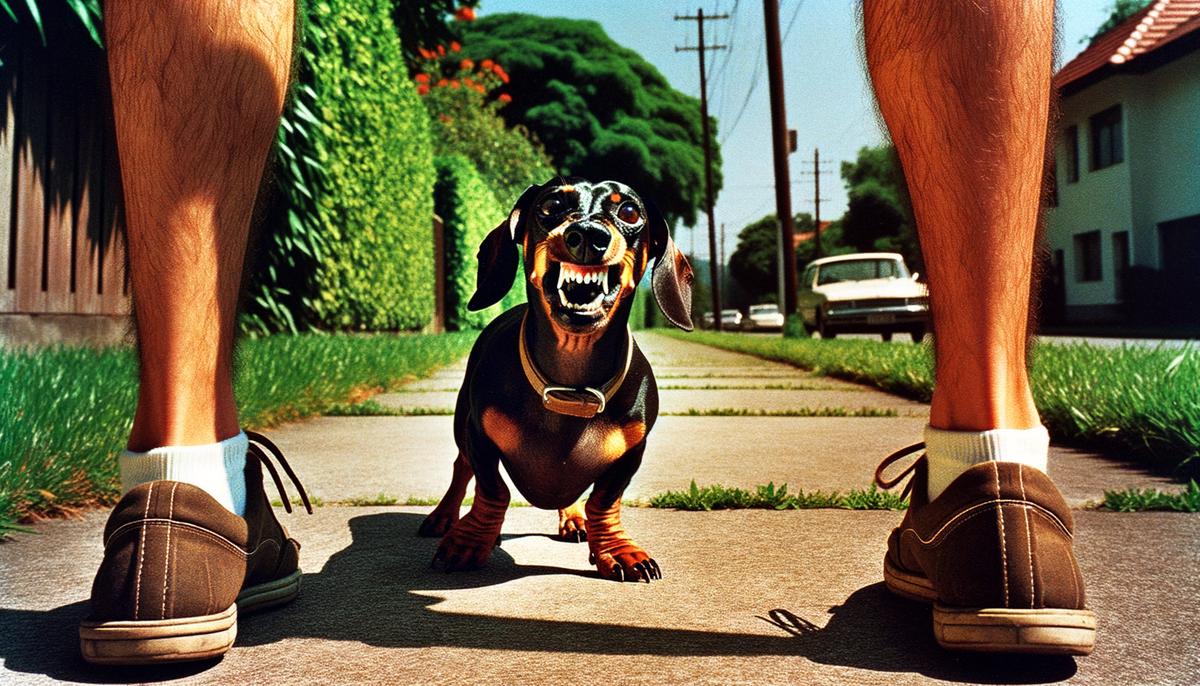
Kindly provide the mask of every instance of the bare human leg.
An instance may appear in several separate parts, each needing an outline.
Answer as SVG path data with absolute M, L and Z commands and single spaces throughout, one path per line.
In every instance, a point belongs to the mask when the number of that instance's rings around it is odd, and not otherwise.
M 282 109 L 289 72 L 294 20 L 294 0 L 176 0 L 148 3 L 118 0 L 105 3 L 105 26 L 123 184 L 140 365 L 140 392 L 128 448 L 143 451 L 160 446 L 214 443 L 240 432 L 232 385 L 232 358 L 236 309 L 252 211 L 267 156 Z
M 1049 109 L 1053 32 L 1053 1 L 1007 2 L 900 2 L 868 0 L 863 5 L 867 60 L 879 105 L 905 171 L 930 283 L 937 381 L 931 408 L 932 427 L 974 431 L 1002 428 L 1025 429 L 1040 425 L 1026 373 L 1026 344 L 1032 268 Z

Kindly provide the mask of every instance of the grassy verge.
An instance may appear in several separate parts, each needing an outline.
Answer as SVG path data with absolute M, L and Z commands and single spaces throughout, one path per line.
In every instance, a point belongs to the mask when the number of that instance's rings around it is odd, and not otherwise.
M 1187 512 L 1191 513 L 1200 512 L 1200 487 L 1195 480 L 1191 480 L 1184 491 L 1177 493 L 1169 493 L 1154 489 L 1131 489 L 1120 491 L 1106 491 L 1101 507 L 1118 512 L 1159 511 Z
M 667 492 L 651 497 L 649 507 L 697 511 L 706 511 L 726 509 L 758 509 L 779 510 L 829 508 L 863 510 L 898 510 L 907 508 L 907 500 L 893 493 L 878 490 L 873 484 L 869 489 L 855 489 L 846 493 L 815 491 L 810 492 L 800 491 L 789 493 L 786 483 L 777 487 L 772 483 L 759 486 L 753 491 L 716 485 L 700 487 L 693 480 L 688 490 Z
M 29 352 L 0 352 L 0 462 L 0 535 L 25 515 L 112 500 L 118 490 L 115 455 L 121 450 L 127 437 L 136 399 L 136 362 L 132 349 L 51 348 Z M 337 404 L 352 401 L 423 375 L 466 355 L 474 339 L 474 333 L 438 335 L 322 335 L 278 336 L 248 340 L 239 345 L 235 386 L 243 425 L 258 429 L 320 413 Z
M 1200 347 L 1177 349 L 1133 347 L 1103 348 L 1085 344 L 1037 346 L 1031 371 L 1035 401 L 1043 421 L 1055 440 L 1120 452 L 1153 467 L 1181 476 L 1200 476 Z M 900 345 L 866 340 L 785 339 L 710 332 L 685 333 L 662 330 L 665 335 L 783 362 L 826 375 L 869 384 L 896 394 L 927 402 L 933 390 L 932 352 L 927 346 Z

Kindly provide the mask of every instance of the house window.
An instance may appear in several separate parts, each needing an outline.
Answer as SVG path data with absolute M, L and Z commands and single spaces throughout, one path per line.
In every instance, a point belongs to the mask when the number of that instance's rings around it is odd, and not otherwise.
M 1126 297 L 1126 279 L 1128 270 L 1130 266 L 1129 241 L 1129 231 L 1123 231 L 1112 234 L 1112 243 L 1113 267 L 1115 296 L 1118 301 L 1124 301 Z
M 1123 161 L 1122 113 L 1120 104 L 1094 115 L 1090 119 L 1091 143 L 1091 170 L 1099 170 Z
M 1098 281 L 1102 279 L 1101 249 L 1101 239 L 1099 230 L 1075 235 L 1074 241 L 1076 282 L 1087 282 Z
M 1079 158 L 1078 127 L 1073 125 L 1064 130 L 1064 139 L 1065 155 L 1064 160 L 1066 181 L 1069 183 L 1075 183 L 1079 181 Z

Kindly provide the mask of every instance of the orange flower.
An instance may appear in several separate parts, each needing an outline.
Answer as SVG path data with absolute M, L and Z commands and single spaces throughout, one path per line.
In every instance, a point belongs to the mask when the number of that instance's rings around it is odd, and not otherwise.
M 447 86 L 450 82 L 445 78 L 443 78 L 438 81 L 436 85 L 439 87 L 443 87 Z
M 482 94 L 486 92 L 486 90 L 483 86 L 478 84 L 475 84 L 471 87 L 477 92 Z
M 437 55 L 442 56 L 446 55 L 445 46 L 439 45 L 437 49 Z
M 463 70 L 471 70 L 475 67 L 474 62 L 470 59 L 465 59 L 460 62 L 460 68 Z
M 476 17 L 476 13 L 474 8 L 465 6 L 458 8 L 454 16 L 458 19 L 464 21 L 473 21 Z
M 429 90 L 429 86 L 422 84 L 423 85 L 418 85 L 417 90 L 418 94 L 422 96 L 428 94 Z
M 495 64 L 492 59 L 484 59 L 480 65 L 483 70 L 491 70 Z
M 455 40 L 450 43 L 450 48 L 452 52 L 459 52 L 461 49 L 461 44 Z
M 461 83 L 457 80 L 451 80 L 449 83 L 450 88 L 455 89 L 459 88 Z
M 424 48 L 419 48 L 419 53 L 421 57 L 427 59 L 431 59 L 434 57 L 434 53 Z
M 512 100 L 511 94 L 503 93 L 498 96 L 499 101 L 506 104 L 510 103 Z
M 425 73 L 420 73 L 415 76 L 415 81 L 420 84 L 428 84 L 430 80 L 430 76 Z

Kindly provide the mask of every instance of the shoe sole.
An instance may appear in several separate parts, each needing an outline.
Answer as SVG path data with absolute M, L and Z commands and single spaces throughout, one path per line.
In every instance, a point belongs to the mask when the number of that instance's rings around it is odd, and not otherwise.
M 932 603 L 933 628 L 935 639 L 944 649 L 979 652 L 1072 655 L 1089 655 L 1093 650 L 1096 631 L 1096 618 L 1091 610 L 1046 608 L 1034 609 L 948 607 L 937 602 L 936 592 L 928 579 L 896 568 L 885 559 L 884 572 L 885 585 L 892 593 L 911 600 Z
M 250 612 L 275 606 L 291 601 L 299 593 L 301 573 L 297 570 L 286 577 L 261 584 L 243 590 L 233 605 L 221 612 L 211 615 L 161 620 L 137 620 L 94 622 L 81 622 L 79 632 L 81 653 L 85 661 L 94 664 L 117 665 L 140 665 L 203 660 L 220 656 L 229 650 L 236 638 L 238 611 Z

